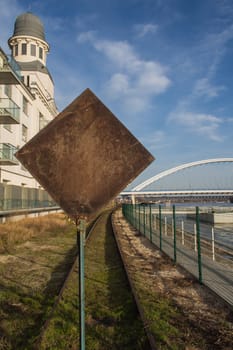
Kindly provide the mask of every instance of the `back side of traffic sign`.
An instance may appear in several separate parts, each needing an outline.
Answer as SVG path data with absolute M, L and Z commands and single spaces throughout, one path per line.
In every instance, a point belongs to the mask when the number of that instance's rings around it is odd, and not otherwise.
M 112 113 L 93 93 L 90 89 L 87 89 L 79 96 L 52 121 L 17 152 L 16 156 L 35 178 L 68 215 L 75 219 L 82 217 L 89 219 L 93 216 L 106 204 L 119 193 L 143 170 L 155 159 L 144 147 Z

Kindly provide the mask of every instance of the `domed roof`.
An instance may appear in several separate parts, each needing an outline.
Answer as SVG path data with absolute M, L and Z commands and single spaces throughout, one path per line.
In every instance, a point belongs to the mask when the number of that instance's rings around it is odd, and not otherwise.
M 13 36 L 27 35 L 30 36 L 36 37 L 44 41 L 45 41 L 44 27 L 40 19 L 36 16 L 29 12 L 21 14 L 17 17 L 15 23 Z

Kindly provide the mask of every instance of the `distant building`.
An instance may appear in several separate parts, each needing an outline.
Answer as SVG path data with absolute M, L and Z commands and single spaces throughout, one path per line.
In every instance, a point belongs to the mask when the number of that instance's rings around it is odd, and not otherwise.
M 0 210 L 21 207 L 39 205 L 44 201 L 50 199 L 48 195 L 24 167 L 15 159 L 14 154 L 17 149 L 21 147 L 50 121 L 58 114 L 57 108 L 54 99 L 54 84 L 51 76 L 46 66 L 46 58 L 49 51 L 49 45 L 46 40 L 43 25 L 39 18 L 31 13 L 24 13 L 16 18 L 13 35 L 9 38 L 8 43 L 11 50 L 10 58 L 0 47 Z

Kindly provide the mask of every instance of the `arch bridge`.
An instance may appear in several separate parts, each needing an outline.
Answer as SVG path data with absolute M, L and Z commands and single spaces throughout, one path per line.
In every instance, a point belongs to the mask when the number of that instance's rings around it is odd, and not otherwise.
M 121 195 L 143 196 L 170 197 L 185 197 L 190 196 L 199 197 L 197 196 L 204 197 L 202 196 L 209 197 L 233 197 L 233 171 L 229 174 L 230 178 L 227 188 L 193 188 L 182 188 L 161 190 L 147 189 L 146 188 L 153 184 L 155 184 L 159 181 L 173 174 L 184 171 L 185 169 L 192 168 L 196 168 L 200 166 L 211 164 L 233 163 L 233 158 L 216 158 L 212 159 L 208 159 L 187 163 L 177 166 L 162 172 L 150 178 L 136 186 L 132 190 L 128 191 L 122 191 Z

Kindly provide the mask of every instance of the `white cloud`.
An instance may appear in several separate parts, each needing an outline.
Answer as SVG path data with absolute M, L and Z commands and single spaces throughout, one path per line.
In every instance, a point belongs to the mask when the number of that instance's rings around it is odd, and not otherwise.
M 196 48 L 197 53 L 198 57 L 195 58 L 200 62 L 200 67 L 205 67 L 205 71 L 206 77 L 209 81 L 213 78 L 217 71 L 222 59 L 226 53 L 228 49 L 228 44 L 233 38 L 233 24 L 230 24 L 225 28 L 220 31 L 214 30 L 216 31 L 206 34 Z
M 186 130 L 192 133 L 198 134 L 214 141 L 222 141 L 223 137 L 219 133 L 219 127 L 222 122 L 221 118 L 215 116 L 210 114 L 198 113 L 183 111 L 176 111 L 170 115 L 169 121 L 172 121 L 186 128 Z
M 120 73 L 117 73 L 113 75 L 107 84 L 109 89 L 110 89 L 113 94 L 113 98 L 114 100 L 114 96 L 118 96 L 120 92 L 120 94 L 127 92 L 129 89 L 129 83 L 128 76 L 124 74 Z
M 209 98 L 213 98 L 218 97 L 220 92 L 224 91 L 226 88 L 223 86 L 217 86 L 211 85 L 210 80 L 209 82 L 208 78 L 203 78 L 196 81 L 193 92 L 194 96 L 201 97 L 203 96 Z
M 95 31 L 86 31 L 88 32 L 83 32 L 78 35 L 77 40 L 79 43 L 83 43 L 88 41 L 92 42 L 94 39 L 95 35 Z
M 149 34 L 153 34 L 156 33 L 158 29 L 158 25 L 150 23 L 146 23 L 148 24 L 138 24 L 134 26 L 136 33 L 137 31 L 137 35 L 139 38 L 143 38 L 145 35 Z
M 159 150 L 157 149 L 162 149 L 166 147 L 167 147 L 167 136 L 165 132 L 161 130 L 157 130 L 150 133 L 148 133 L 146 138 L 143 138 L 142 140 L 144 144 L 146 144 L 149 149 L 153 152 Z
M 171 83 L 170 79 L 166 75 L 167 69 L 157 61 L 148 61 L 141 58 L 139 56 L 132 46 L 127 41 L 117 41 L 103 40 L 96 38 L 93 32 L 86 32 L 80 34 L 78 37 L 78 42 L 84 42 L 86 41 L 92 44 L 95 49 L 107 58 L 112 74 L 110 78 L 107 82 L 105 88 L 106 93 L 110 98 L 114 100 L 118 99 L 123 101 L 125 107 L 135 112 L 140 112 L 150 104 L 150 98 L 166 91 Z
M 138 78 L 138 86 L 140 89 L 144 89 L 144 93 L 148 93 L 157 94 L 164 92 L 168 87 L 170 85 L 170 81 L 165 74 L 164 68 L 159 64 L 156 62 L 141 62 L 141 71 Z

